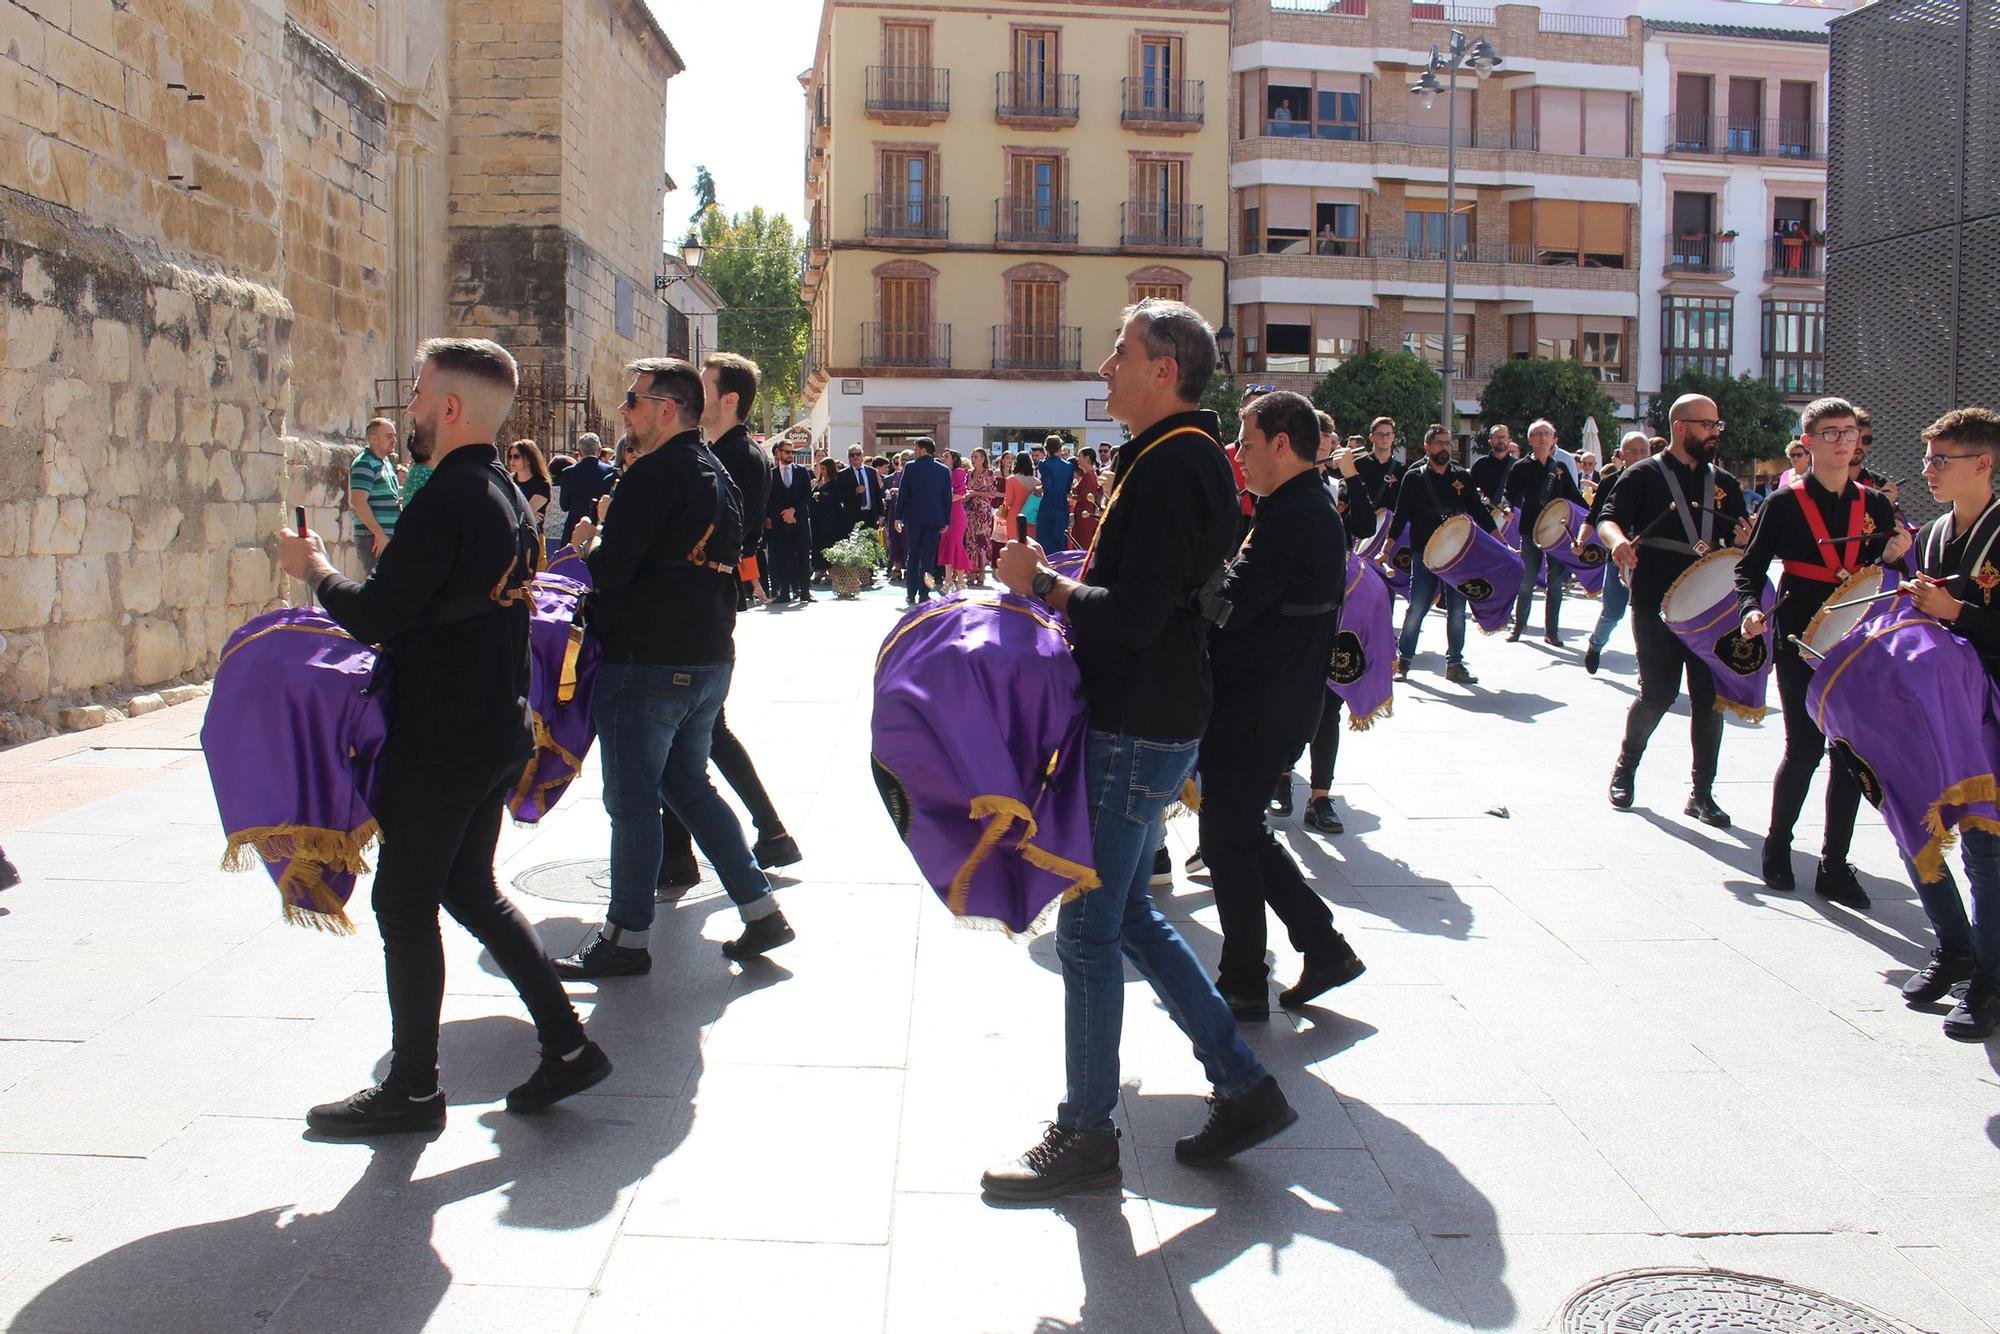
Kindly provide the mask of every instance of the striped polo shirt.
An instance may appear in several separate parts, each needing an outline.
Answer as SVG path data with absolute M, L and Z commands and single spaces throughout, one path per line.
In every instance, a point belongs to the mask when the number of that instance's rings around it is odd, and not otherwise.
M 376 521 L 386 534 L 393 534 L 402 503 L 395 471 L 389 461 L 375 455 L 371 449 L 364 448 L 350 467 L 349 488 L 366 492 Z

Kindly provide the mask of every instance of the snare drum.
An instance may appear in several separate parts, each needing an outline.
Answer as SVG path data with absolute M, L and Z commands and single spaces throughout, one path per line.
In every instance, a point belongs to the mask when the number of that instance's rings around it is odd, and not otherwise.
M 1734 579 L 1743 554 L 1739 549 L 1723 549 L 1699 558 L 1670 585 L 1662 602 L 1662 617 L 1668 629 L 1713 672 L 1717 706 L 1753 723 L 1760 721 L 1767 710 L 1767 685 L 1772 666 L 1772 630 L 1754 639 L 1744 639 Z M 1768 617 L 1773 605 L 1773 591 L 1767 579 L 1762 592 L 1762 605 Z
M 1521 557 L 1462 513 L 1443 520 L 1426 544 L 1423 555 L 1427 568 L 1466 597 L 1481 631 L 1495 633 L 1510 622 L 1513 606 L 1521 585 L 1524 567 Z
M 1901 580 L 1897 572 L 1881 565 L 1871 565 L 1865 567 L 1839 584 L 1810 622 L 1800 640 L 1816 654 L 1825 655 L 1859 623 L 1892 602 L 1888 599 L 1878 602 L 1866 602 L 1862 600 L 1895 589 Z M 1808 665 L 1815 665 L 1821 659 L 1808 654 L 1806 658 Z M 1861 605 L 1847 606 L 1841 604 L 1857 602 Z
M 1586 523 L 1587 510 L 1565 498 L 1555 498 L 1542 508 L 1531 531 L 1532 540 L 1549 558 L 1573 573 L 1586 594 L 1601 594 L 1607 570 L 1609 553 Z M 1581 535 L 1587 542 L 1580 556 L 1574 548 L 1574 541 Z

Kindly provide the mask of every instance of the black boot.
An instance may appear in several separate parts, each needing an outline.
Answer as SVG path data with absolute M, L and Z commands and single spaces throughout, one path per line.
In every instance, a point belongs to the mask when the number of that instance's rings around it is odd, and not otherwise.
M 1943 1021 L 1943 1030 L 1947 1036 L 1960 1041 L 1983 1041 L 2000 1028 L 2000 986 L 1984 975 L 1975 975 L 1964 996 Z
M 794 864 L 802 860 L 802 855 L 793 837 L 782 830 L 768 837 L 760 837 L 753 846 L 752 851 L 758 865 L 763 868 L 776 868 Z
M 1856 910 L 1865 910 L 1871 906 L 1871 900 L 1860 883 L 1853 867 L 1844 858 L 1833 860 L 1822 858 L 1819 864 L 1815 884 L 1815 893 L 1820 897 Z
M 1267 1076 L 1260 1084 L 1241 1094 L 1229 1098 L 1211 1097 L 1209 1118 L 1200 1132 L 1176 1141 L 1175 1154 L 1178 1161 L 1192 1166 L 1211 1166 L 1267 1140 L 1293 1124 L 1299 1117 L 1272 1076 Z
M 733 960 L 740 961 L 759 956 L 795 939 L 795 930 L 789 926 L 782 912 L 773 912 L 747 923 L 743 935 L 722 945 L 722 954 Z
M 1684 808 L 1684 813 L 1711 827 L 1730 828 L 1731 819 L 1714 800 L 1711 792 L 1698 787 L 1690 796 Z
M 1308 953 L 1299 982 L 1279 994 L 1280 1005 L 1288 1009 L 1304 1005 L 1328 990 L 1347 984 L 1363 974 L 1367 969 L 1345 938 L 1336 934 L 1337 947 L 1320 957 Z
M 1271 813 L 1283 817 L 1289 817 L 1293 811 L 1292 777 L 1288 772 L 1279 779 L 1270 801 Z
M 1944 998 L 1956 984 L 1970 980 L 1975 972 L 1972 954 L 1951 952 L 1935 947 L 1925 968 L 1912 975 L 1902 986 L 1901 992 L 1906 1004 L 1916 1006 L 1932 1004 Z
M 1593 644 L 1587 646 L 1584 658 L 1584 666 L 1587 674 L 1594 675 L 1598 672 L 1601 660 L 1601 650 Z
M 1093 1188 L 1117 1184 L 1121 1179 L 1117 1133 L 1087 1133 L 1050 1124 L 1041 1140 L 1016 1159 L 987 1170 L 980 1179 L 983 1192 L 998 1199 L 1035 1201 Z
M 1761 873 L 1764 884 L 1773 891 L 1790 892 L 1796 889 L 1796 881 L 1791 862 L 1791 847 L 1789 841 L 1778 841 L 1767 836 L 1762 853 Z
M 1609 802 L 1614 809 L 1628 810 L 1634 803 L 1636 773 L 1642 753 L 1622 748 L 1609 783 L 1608 792 Z

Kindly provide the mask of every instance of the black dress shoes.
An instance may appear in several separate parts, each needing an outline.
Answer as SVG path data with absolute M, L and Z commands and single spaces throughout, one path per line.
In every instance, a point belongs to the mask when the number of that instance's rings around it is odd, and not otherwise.
M 593 979 L 613 976 L 640 975 L 649 973 L 652 961 L 649 950 L 618 945 L 601 931 L 594 933 L 575 953 L 551 960 L 558 976 L 573 979 Z
M 593 1042 L 586 1042 L 580 1053 L 570 1058 L 545 1056 L 527 1081 L 511 1090 L 506 1099 L 507 1110 L 518 1113 L 542 1110 L 565 1098 L 599 1084 L 613 1072 L 613 1066 L 601 1048 Z
M 741 961 L 758 956 L 794 940 L 797 936 L 781 912 L 774 912 L 746 924 L 743 934 L 734 940 L 724 943 L 721 948 L 724 955 L 731 960 Z
M 1267 995 L 1234 994 L 1218 988 L 1220 994 L 1229 1007 L 1233 1017 L 1240 1023 L 1268 1021 L 1271 1013 Z
M 1334 801 L 1329 795 L 1310 798 L 1303 822 L 1309 827 L 1326 834 L 1339 835 L 1345 830 Z
M 1558 632 L 1552 629 L 1545 632 L 1543 642 L 1551 647 L 1562 648 L 1562 640 Z
M 309 1130 L 327 1137 L 360 1138 L 383 1134 L 433 1132 L 444 1128 L 446 1121 L 446 1101 L 441 1091 L 434 1091 L 426 1098 L 413 1098 L 393 1082 L 386 1080 L 338 1101 L 311 1107 L 306 1118 Z
M 1521 638 L 1523 633 L 1523 626 L 1519 623 L 1515 623 L 1511 627 L 1506 639 L 1508 643 L 1518 642 Z
M 781 832 L 769 837 L 760 837 L 753 846 L 752 851 L 758 865 L 763 868 L 775 868 L 795 864 L 803 858 L 795 839 L 787 833 Z
M 1815 881 L 1815 893 L 1820 897 L 1856 910 L 1865 910 L 1871 906 L 1871 900 L 1861 885 L 1853 866 L 1843 859 L 1832 861 L 1821 859 Z
M 1621 756 L 1615 766 L 1608 785 L 1608 800 L 1613 809 L 1628 810 L 1634 803 L 1637 762 Z
M 1271 813 L 1283 817 L 1288 817 L 1294 812 L 1291 774 L 1287 774 L 1278 781 L 1270 802 Z
M 1117 1185 L 1121 1179 L 1117 1133 L 1089 1133 L 1050 1124 L 1041 1140 L 1016 1159 L 987 1170 L 981 1177 L 982 1190 L 992 1198 L 1018 1201 L 1046 1199 L 1084 1190 Z
M 1288 1009 L 1304 1005 L 1329 990 L 1347 984 L 1365 973 L 1366 966 L 1344 938 L 1339 938 L 1337 950 L 1322 957 L 1307 956 L 1301 976 L 1296 985 L 1281 992 L 1279 996 L 1280 1005 Z
M 1718 806 L 1711 793 L 1698 791 L 1690 795 L 1683 812 L 1704 824 L 1718 828 L 1728 828 L 1732 824 L 1729 815 Z
M 1596 646 L 1592 645 L 1586 648 L 1583 664 L 1587 673 L 1594 676 L 1598 672 L 1601 661 L 1601 652 Z

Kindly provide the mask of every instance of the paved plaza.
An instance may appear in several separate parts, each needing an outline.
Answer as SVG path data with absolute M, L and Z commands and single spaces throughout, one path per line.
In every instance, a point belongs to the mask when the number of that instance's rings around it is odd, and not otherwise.
M 498 1105 L 536 1059 L 526 1014 L 469 937 L 448 923 L 443 1075 L 452 1120 L 441 1136 L 344 1145 L 305 1140 L 302 1112 L 385 1071 L 388 1026 L 379 943 L 365 909 L 353 939 L 284 926 L 268 876 L 220 872 L 222 840 L 197 743 L 203 703 L 0 753 L 0 838 L 28 881 L 0 899 L 0 1323 L 25 1331 L 997 1331 L 1316 1331 L 1545 1330 L 1578 1287 L 1617 1270 L 1708 1265 L 1783 1278 L 1880 1311 L 1904 1327 L 1958 1334 L 2000 1328 L 2000 1044 L 1956 1045 L 1895 989 L 1925 959 L 1929 933 L 1880 823 L 1866 808 L 1854 858 L 1877 905 L 1866 915 L 1762 889 L 1756 863 L 1782 727 L 1729 725 L 1717 793 L 1738 827 L 1715 832 L 1679 815 L 1689 766 L 1684 711 L 1663 723 L 1639 780 L 1639 810 L 1614 814 L 1602 795 L 1634 673 L 1623 632 L 1594 680 L 1579 665 L 1586 606 L 1566 607 L 1575 651 L 1474 636 L 1475 689 L 1444 686 L 1438 618 L 1391 720 L 1343 745 L 1343 837 L 1284 831 L 1370 970 L 1299 1017 L 1251 1027 L 1251 1040 L 1302 1112 L 1294 1129 L 1216 1171 L 1178 1166 L 1170 1142 L 1204 1117 L 1200 1070 L 1143 983 L 1132 984 L 1124 1049 L 1124 1190 L 1018 1209 L 982 1203 L 978 1172 L 1032 1142 L 1061 1092 L 1060 991 L 1051 944 L 959 928 L 916 877 L 868 778 L 869 671 L 901 598 L 879 589 L 859 601 L 745 615 L 730 715 L 807 856 L 779 893 L 799 940 L 742 970 L 718 954 L 737 919 L 713 885 L 661 914 L 652 975 L 571 988 L 618 1071 L 596 1090 L 531 1119 Z M 556 897 L 515 896 L 559 954 L 593 923 L 608 834 L 594 763 L 549 820 L 502 833 L 503 878 Z M 1160 900 L 1211 962 L 1219 944 L 1207 881 L 1183 879 Z M 1797 846 L 1817 849 L 1817 785 Z M 1298 962 L 1273 931 L 1284 982 Z M 1177 863 L 1194 831 L 1172 826 Z

